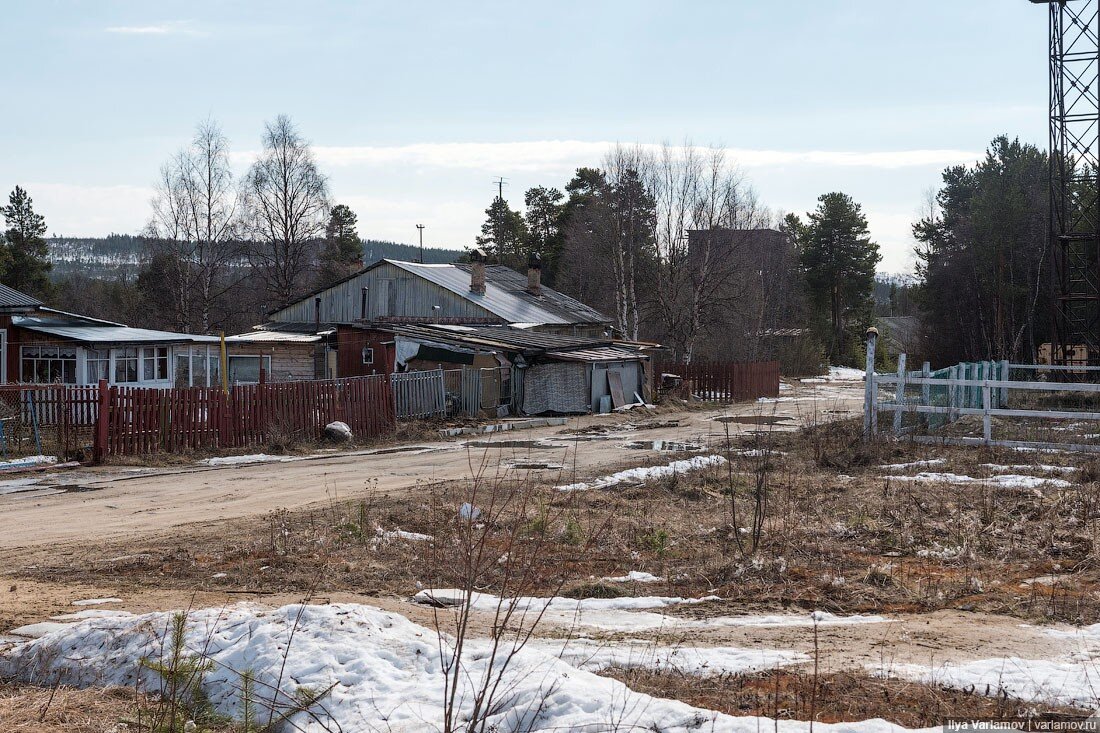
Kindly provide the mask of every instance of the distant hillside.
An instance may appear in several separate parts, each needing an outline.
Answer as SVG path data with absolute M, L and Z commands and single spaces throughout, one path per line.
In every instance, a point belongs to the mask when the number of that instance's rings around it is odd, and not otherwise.
M 112 234 L 105 237 L 49 237 L 48 242 L 53 268 L 52 275 L 55 280 L 75 274 L 106 280 L 115 280 L 121 277 L 137 276 L 144 255 L 143 238 L 131 235 Z M 405 260 L 417 260 L 420 252 L 419 246 L 379 240 L 363 240 L 363 261 L 368 264 L 382 258 Z M 424 248 L 424 258 L 427 263 L 450 263 L 462 256 L 464 251 Z

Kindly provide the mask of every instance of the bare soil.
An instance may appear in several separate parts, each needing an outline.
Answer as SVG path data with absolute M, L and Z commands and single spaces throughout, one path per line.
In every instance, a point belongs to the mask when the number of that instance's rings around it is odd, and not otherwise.
M 247 600 L 273 605 L 296 601 L 370 603 L 430 626 L 441 621 L 435 611 L 408 601 L 421 586 L 445 587 L 461 580 L 459 507 L 465 502 L 487 509 L 478 588 L 492 593 L 510 567 L 496 560 L 520 553 L 525 559 L 521 588 L 526 594 L 718 596 L 721 601 L 669 607 L 667 615 L 700 619 L 756 613 L 805 613 L 810 610 L 889 615 L 889 623 L 822 626 L 816 639 L 808 626 L 692 628 L 691 635 L 655 631 L 647 636 L 666 642 L 817 652 L 821 671 L 813 718 L 826 721 L 884 717 L 906 725 L 927 725 L 950 715 L 1013 715 L 1020 703 L 871 678 L 864 671 L 897 662 L 938 663 L 996 657 L 1045 658 L 1074 651 L 1071 644 L 1022 623 L 1064 626 L 1100 622 L 1100 468 L 1084 457 L 862 441 L 849 411 L 859 409 L 860 385 L 827 385 L 788 393 L 789 402 L 577 419 L 567 426 L 512 433 L 503 438 L 425 441 L 283 463 L 216 468 L 82 470 L 64 480 L 88 490 L 51 493 L 45 489 L 0 497 L 6 523 L 0 541 L 0 631 L 67 611 L 81 598 L 116 596 L 128 612 L 222 605 Z M 722 711 L 807 718 L 805 669 L 701 682 L 646 672 L 614 672 L 634 687 Z M 729 463 L 686 474 L 603 490 L 562 492 L 553 487 L 639 465 L 656 465 L 701 454 L 724 455 Z M 1071 485 L 1023 488 L 913 480 L 922 469 L 989 479 L 998 472 L 986 464 L 1023 465 L 1012 472 L 1063 478 Z M 610 584 L 600 578 L 645 570 L 666 580 L 651 584 Z M 397 529 L 433 536 L 427 543 L 379 535 Z M 897 470 L 883 466 L 929 460 L 943 463 Z M 1035 467 L 1042 462 L 1078 469 L 1053 474 Z M 477 617 L 474 631 L 489 629 L 494 619 Z M 613 641 L 621 635 L 592 631 L 592 637 Z M 545 635 L 569 633 L 548 625 Z

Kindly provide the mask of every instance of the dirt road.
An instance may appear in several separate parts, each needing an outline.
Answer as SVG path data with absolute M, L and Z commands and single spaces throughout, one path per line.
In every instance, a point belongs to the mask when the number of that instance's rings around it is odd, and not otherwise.
M 723 438 L 727 425 L 732 435 L 755 430 L 793 430 L 810 421 L 840 419 L 857 415 L 862 403 L 862 384 L 855 381 L 792 386 L 778 400 L 739 404 L 717 411 L 690 411 L 649 415 L 642 411 L 612 416 L 586 416 L 570 419 L 566 426 L 515 431 L 477 438 L 411 444 L 369 451 L 321 454 L 286 462 L 146 470 L 120 467 L 85 469 L 49 474 L 33 485 L 0 488 L 0 551 L 59 543 L 87 543 L 164 530 L 190 523 L 259 515 L 276 508 L 300 508 L 329 501 L 334 497 L 353 498 L 369 489 L 392 494 L 410 490 L 425 482 L 467 478 L 479 473 L 494 475 L 509 471 L 535 471 L 540 481 L 568 483 L 631 465 L 658 462 L 668 443 L 696 443 L 702 450 Z M 745 422 L 721 422 L 722 417 L 753 418 Z

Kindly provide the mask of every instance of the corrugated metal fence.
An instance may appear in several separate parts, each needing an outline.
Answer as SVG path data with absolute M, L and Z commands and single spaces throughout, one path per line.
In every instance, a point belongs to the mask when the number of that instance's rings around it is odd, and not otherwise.
M 673 373 L 691 382 L 692 395 L 704 400 L 725 403 L 778 396 L 780 377 L 778 361 L 764 362 L 694 362 L 690 364 L 667 364 L 659 366 L 663 373 Z
M 444 370 L 427 370 L 392 374 L 391 379 L 397 419 L 422 418 L 447 415 L 447 404 L 444 374 Z

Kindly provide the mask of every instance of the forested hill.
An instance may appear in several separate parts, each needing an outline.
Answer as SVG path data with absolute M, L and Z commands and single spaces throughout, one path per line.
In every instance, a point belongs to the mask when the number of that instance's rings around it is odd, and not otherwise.
M 50 274 L 56 280 L 75 274 L 102 279 L 115 280 L 121 275 L 137 275 L 144 254 L 143 239 L 134 235 L 112 234 L 105 237 L 73 237 L 57 236 L 48 238 L 49 257 L 54 266 Z M 420 251 L 418 246 L 387 241 L 363 239 L 363 262 L 368 263 L 384 258 L 412 261 L 419 259 Z M 446 263 L 453 262 L 465 253 L 461 250 L 437 249 L 425 247 L 424 258 L 427 263 Z

